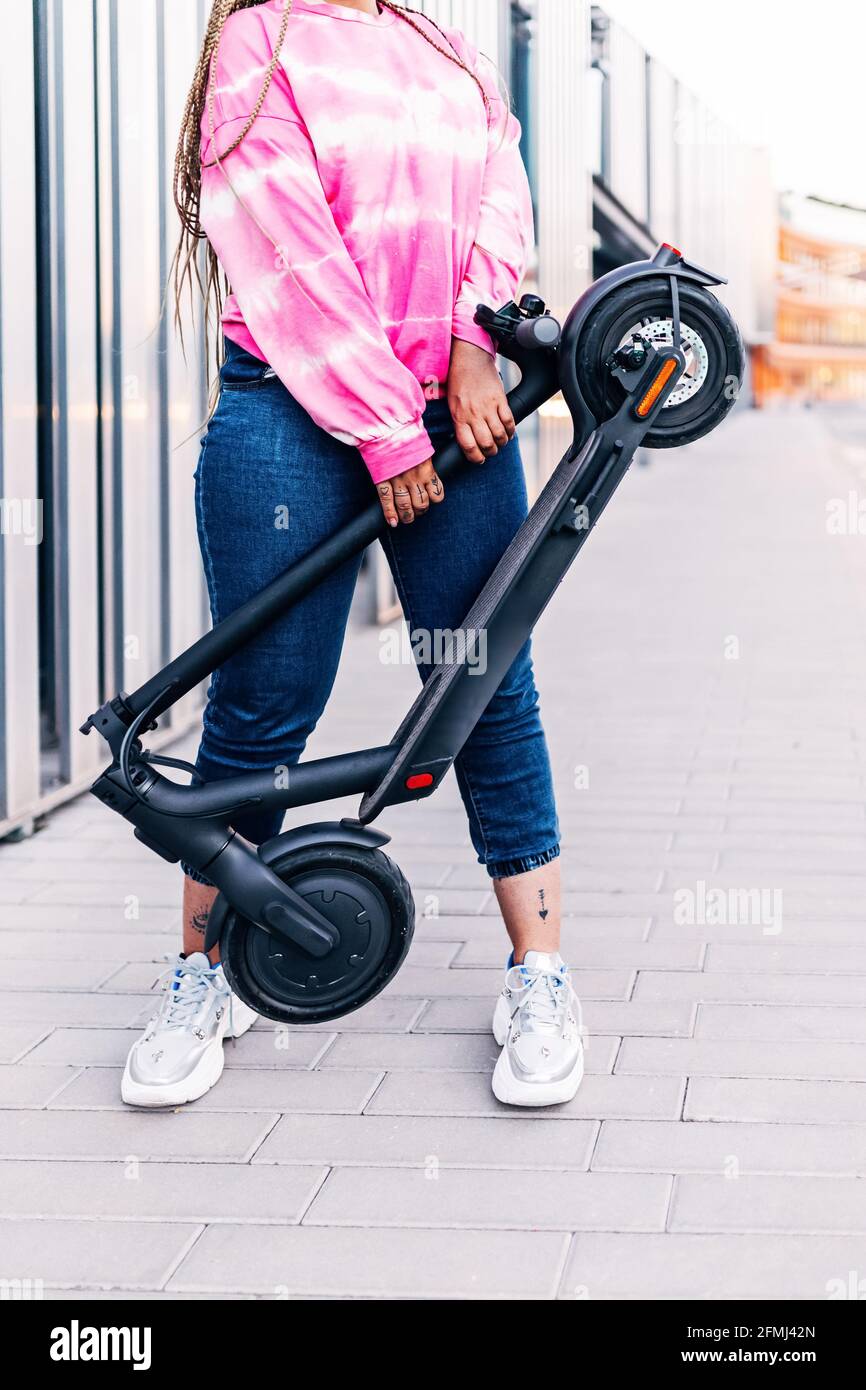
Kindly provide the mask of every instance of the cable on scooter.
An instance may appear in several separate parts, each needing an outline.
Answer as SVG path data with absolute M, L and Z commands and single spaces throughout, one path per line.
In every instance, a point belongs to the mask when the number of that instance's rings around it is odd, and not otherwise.
M 127 791 L 143 806 L 150 807 L 148 800 L 138 789 L 133 780 L 130 765 L 132 748 L 139 731 L 149 718 L 153 710 L 170 690 L 170 685 L 161 690 L 141 713 L 131 723 L 123 739 L 118 756 L 118 766 Z M 160 764 L 177 767 L 191 772 L 194 778 L 202 785 L 203 780 L 191 765 L 181 760 L 155 756 L 145 753 L 140 762 L 150 765 Z M 160 808 L 161 815 L 182 819 L 207 819 L 206 815 L 187 810 L 182 811 Z M 246 799 L 221 811 L 224 816 L 232 815 L 250 805 L 255 804 L 256 798 Z

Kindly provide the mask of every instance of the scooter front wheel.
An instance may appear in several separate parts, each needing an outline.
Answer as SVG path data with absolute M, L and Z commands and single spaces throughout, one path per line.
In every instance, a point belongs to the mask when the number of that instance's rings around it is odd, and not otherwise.
M 402 963 L 413 937 L 415 912 L 411 888 L 398 866 L 379 850 L 340 845 L 319 845 L 288 852 L 269 867 L 331 922 L 338 932 L 337 945 L 323 958 L 314 958 L 298 946 L 257 926 L 234 910 L 228 909 L 220 939 L 221 958 L 230 986 L 244 1002 L 264 1016 L 278 1022 L 298 1024 L 329 1022 L 361 1007 L 382 990 Z
M 642 442 L 645 448 L 672 448 L 691 442 L 712 431 L 735 404 L 744 375 L 745 355 L 739 328 L 726 307 L 704 287 L 683 280 L 679 280 L 680 339 L 687 366 Z M 597 420 L 607 419 L 619 408 L 626 394 L 623 385 L 610 372 L 617 352 L 633 346 L 639 339 L 661 348 L 673 344 L 672 294 L 669 278 L 659 276 L 626 283 L 604 298 L 590 316 L 577 345 L 577 368 L 582 391 Z

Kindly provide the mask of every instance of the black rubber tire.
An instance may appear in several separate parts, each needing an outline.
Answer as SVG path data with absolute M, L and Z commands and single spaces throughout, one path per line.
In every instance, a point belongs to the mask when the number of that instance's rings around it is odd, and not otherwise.
M 708 375 L 699 389 L 689 400 L 663 408 L 641 444 L 650 448 L 673 448 L 689 443 L 712 431 L 735 404 L 744 373 L 745 355 L 739 328 L 726 307 L 706 288 L 681 280 L 679 284 L 681 322 L 696 331 L 703 340 L 708 356 Z M 616 411 L 625 396 L 621 383 L 610 375 L 607 360 L 631 327 L 642 318 L 671 316 L 671 293 L 669 279 L 651 277 L 626 284 L 610 293 L 592 313 L 579 340 L 577 350 L 577 370 L 582 392 L 597 419 L 603 420 Z
M 382 990 L 405 959 L 414 933 L 415 909 L 411 888 L 399 867 L 380 851 L 344 845 L 317 845 L 289 852 L 270 867 L 341 930 L 341 944 L 324 960 L 316 960 L 229 908 L 220 938 L 221 959 L 231 988 L 249 1006 L 273 1021 L 296 1024 L 329 1022 L 361 1007 Z

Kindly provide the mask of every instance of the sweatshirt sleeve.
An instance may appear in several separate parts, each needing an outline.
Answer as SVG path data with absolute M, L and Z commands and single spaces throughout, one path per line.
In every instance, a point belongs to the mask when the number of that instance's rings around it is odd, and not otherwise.
M 224 165 L 202 168 L 202 225 L 226 275 L 252 337 L 280 379 L 321 428 L 343 442 L 358 447 L 374 482 L 381 482 L 432 457 L 434 451 L 422 421 L 425 399 L 420 383 L 396 357 L 368 297 L 360 275 L 336 227 L 321 182 L 310 138 L 301 123 L 262 114 Z M 243 125 L 241 117 L 225 122 L 214 132 L 218 150 L 228 148 Z M 210 140 L 203 140 L 203 164 L 211 162 Z
M 528 257 L 534 241 L 534 220 L 529 182 L 520 152 L 521 126 L 500 94 L 495 68 L 456 31 L 451 31 L 448 36 L 482 84 L 489 99 L 488 146 L 477 235 L 455 305 L 451 336 L 476 344 L 495 355 L 495 348 L 491 337 L 473 321 L 478 304 L 484 303 L 496 308 L 515 297 L 525 272 Z

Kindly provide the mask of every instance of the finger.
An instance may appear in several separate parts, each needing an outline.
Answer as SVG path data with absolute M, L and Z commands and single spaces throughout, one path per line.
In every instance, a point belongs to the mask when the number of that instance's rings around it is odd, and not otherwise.
M 470 461 L 483 464 L 485 457 L 478 445 L 473 430 L 467 423 L 455 424 L 455 436 L 463 452 Z
M 505 427 L 509 439 L 514 437 L 517 428 L 515 419 L 506 398 L 503 398 L 498 407 L 498 411 L 499 417 Z
M 399 523 L 394 503 L 393 490 L 390 482 L 385 482 L 377 485 L 377 489 L 381 506 L 386 520 L 390 527 L 396 527 Z
M 436 504 L 441 503 L 444 499 L 445 493 L 443 484 L 438 475 L 434 473 L 433 477 L 426 482 L 426 489 L 428 497 L 431 503 Z
M 491 411 L 487 416 L 486 422 L 493 438 L 498 448 L 506 446 L 510 440 L 504 424 L 500 418 L 498 411 L 495 412 Z
M 393 488 L 394 496 L 394 503 L 399 520 L 404 524 L 411 524 L 414 520 L 414 510 L 408 485 L 404 479 L 396 481 Z
M 410 485 L 410 496 L 415 513 L 417 514 L 425 512 L 429 509 L 430 502 L 424 482 L 419 479 L 414 479 Z
M 498 451 L 493 436 L 487 423 L 482 417 L 477 417 L 472 424 L 472 428 L 477 446 L 486 458 L 493 457 Z

